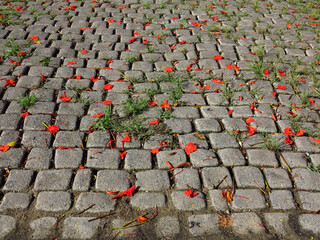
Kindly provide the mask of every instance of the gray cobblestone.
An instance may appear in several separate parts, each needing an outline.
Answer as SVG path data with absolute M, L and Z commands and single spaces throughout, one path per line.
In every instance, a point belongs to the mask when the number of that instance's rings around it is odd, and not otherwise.
M 151 153 L 150 151 L 146 150 L 135 150 L 131 149 L 133 150 L 128 150 L 125 158 L 125 162 L 124 169 L 129 170 L 133 169 L 138 170 L 143 170 L 150 169 L 152 168 Z
M 262 209 L 266 208 L 265 198 L 264 197 L 258 189 L 237 189 L 235 193 L 232 203 L 232 209 L 237 210 L 241 210 L 256 209 L 254 210 Z
M 81 193 L 77 200 L 75 206 L 76 211 L 80 211 L 88 207 L 93 204 L 96 204 L 86 212 L 90 213 L 109 212 L 110 212 L 114 210 L 115 206 L 115 201 L 111 199 L 111 197 L 110 196 L 105 194 L 106 193 L 99 193 L 88 192 L 84 193 Z
M 102 169 L 100 168 L 109 169 L 118 169 L 118 167 L 120 163 L 120 155 L 118 150 L 113 149 L 108 149 L 101 151 L 101 149 L 89 149 L 94 151 L 89 151 L 87 158 L 86 167 L 93 168 Z
M 93 222 L 88 222 L 88 220 L 92 218 L 88 217 L 71 217 L 64 220 L 63 227 L 62 237 L 64 238 L 83 239 L 90 239 L 94 238 L 94 237 L 97 232 L 100 221 L 101 220 L 91 221 Z
M 0 152 L 1 161 L 0 162 L 0 167 L 3 168 L 19 168 L 23 162 L 24 158 L 26 154 L 24 150 L 20 149 L 11 149 L 6 152 Z
M 251 166 L 240 166 L 242 167 L 237 167 L 233 168 L 233 172 L 236 180 L 237 187 L 242 188 L 265 188 L 265 185 L 262 173 L 261 172 L 258 168 Z
M 198 149 L 198 150 L 190 154 L 190 160 L 191 164 L 195 167 L 202 167 L 217 166 L 219 163 L 215 153 L 212 151 L 204 149 Z
M 173 167 L 174 167 L 186 162 L 187 160 L 187 158 L 185 152 L 182 150 L 172 150 L 168 151 L 161 151 L 156 155 L 158 167 L 160 169 L 169 169 L 169 168 L 166 162 L 168 161 Z
M 72 171 L 70 170 L 65 169 L 61 170 L 50 170 L 40 171 L 37 175 L 34 186 L 34 190 L 42 191 L 51 190 L 65 190 L 69 189 L 69 187 L 72 175 Z
M 92 171 L 89 169 L 79 169 L 76 174 L 74 180 L 72 187 L 73 191 L 88 191 L 90 187 L 91 173 Z
M 239 145 L 235 139 L 227 133 L 211 133 L 210 135 L 209 133 L 209 138 L 211 146 L 215 149 L 228 148 L 238 148 L 239 146 Z
M 17 170 L 15 169 L 10 171 L 8 178 L 3 188 L 3 190 L 10 191 L 16 191 L 27 190 L 30 186 L 32 182 L 34 174 L 34 172 L 30 170 Z
M 239 149 L 231 149 L 225 148 L 227 149 L 222 149 L 217 151 L 218 154 L 222 162 L 225 166 L 229 166 L 231 165 L 238 166 L 245 165 L 246 163 L 245 159 Z
M 132 197 L 130 202 L 132 206 L 141 210 L 154 208 L 155 206 L 160 207 L 160 208 L 165 206 L 167 201 L 165 195 L 162 193 L 142 192 L 141 193 L 137 193 Z
M 272 189 L 287 189 L 292 188 L 292 184 L 288 174 L 286 171 L 287 170 L 276 168 L 277 169 L 271 168 L 264 168 L 263 171 L 269 186 Z
M 43 148 L 32 148 L 26 160 L 25 168 L 28 169 L 38 170 L 49 169 L 50 166 L 52 161 L 53 161 L 53 155 L 52 150 L 50 150 Z
M 160 218 L 156 224 L 156 229 L 158 237 L 173 237 L 177 236 L 180 232 L 179 220 L 175 217 L 170 216 L 166 216 L 161 218 Z
M 52 233 L 52 229 L 54 229 L 57 219 L 53 217 L 42 217 L 37 219 L 36 219 L 31 222 L 30 225 L 32 232 L 30 236 L 31 239 L 41 239 L 50 237 L 50 236 Z
M 205 214 L 201 215 L 193 215 L 188 218 L 189 226 L 189 232 L 194 236 L 202 236 L 208 234 L 214 234 L 218 232 L 219 230 L 218 220 L 218 216 L 214 214 Z
M 282 210 L 294 210 L 295 208 L 295 206 L 292 194 L 290 191 L 286 190 L 274 190 L 270 193 L 270 197 L 271 205 L 273 208 L 273 209 Z
M 217 184 L 226 176 L 227 176 L 225 180 L 219 185 L 219 189 L 224 188 L 228 188 L 227 184 L 228 182 L 229 186 L 232 186 L 232 182 L 230 174 L 227 168 L 221 167 L 207 167 L 202 169 L 202 174 L 203 184 L 205 188 L 212 189 L 216 188 Z
M 273 151 L 269 150 L 251 149 L 253 150 L 247 150 L 247 152 L 248 160 L 249 164 L 256 166 L 266 166 L 270 167 L 274 166 L 278 166 L 278 162 L 275 155 Z
M 4 239 L 8 237 L 10 233 L 11 233 L 15 230 L 17 225 L 16 222 L 15 218 L 11 216 L 5 215 L 0 215 L 0 225 L 2 226 L 0 230 L 0 238 Z
M 295 184 L 297 189 L 302 189 L 319 191 L 320 187 L 320 175 L 315 172 L 311 172 L 313 171 L 307 169 L 297 168 L 298 169 L 293 169 L 291 174 L 292 174 L 293 178 L 294 176 L 293 180 Z
M 239 235 L 257 234 L 261 234 L 265 231 L 259 224 L 263 225 L 262 224 L 260 217 L 255 213 L 234 213 L 233 215 L 232 213 L 233 221 L 233 230 Z
M 198 195 L 192 198 L 191 198 L 188 196 L 183 192 L 178 191 L 176 192 L 172 192 L 171 195 L 172 200 L 174 207 L 178 209 L 178 210 L 187 211 L 201 210 L 205 208 L 206 206 L 206 204 L 204 200 L 204 196 L 202 193 L 198 193 Z
M 148 171 L 143 171 L 137 172 L 136 177 L 137 181 L 136 182 L 136 186 L 140 186 L 141 191 L 158 191 L 165 190 L 170 188 L 170 184 L 168 174 L 166 171 L 162 170 L 150 170 Z
M 31 194 L 25 193 L 16 193 L 10 192 L 6 194 L 5 195 L 0 206 L 0 211 L 11 210 L 26 210 L 29 206 L 32 200 L 32 198 Z
M 38 196 L 37 197 L 37 201 L 35 207 L 36 210 L 43 211 L 55 212 L 66 211 L 70 209 L 71 205 L 71 194 L 67 192 L 49 192 L 45 191 L 47 192 L 40 192 Z
M 102 171 L 98 171 L 96 180 L 95 187 L 98 191 L 104 191 L 102 192 L 109 191 L 113 192 L 116 191 L 120 191 L 120 192 L 124 191 L 129 188 L 129 173 L 119 170 L 100 170 Z
M 319 231 L 320 227 L 319 215 L 305 214 L 301 214 L 299 217 L 299 223 L 303 230 L 312 232 L 314 234 L 319 234 L 320 230 Z
M 57 149 L 55 155 L 55 168 L 73 168 L 75 169 L 79 167 L 79 164 L 81 164 L 83 155 L 83 151 L 82 150 L 78 148 L 73 148 L 75 149 Z

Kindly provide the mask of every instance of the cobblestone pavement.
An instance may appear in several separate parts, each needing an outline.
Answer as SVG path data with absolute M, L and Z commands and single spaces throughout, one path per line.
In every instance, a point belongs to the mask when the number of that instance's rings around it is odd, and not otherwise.
M 0 239 L 262 239 L 318 239 L 320 232 L 320 132 L 319 114 L 320 96 L 320 6 L 317 0 L 260 1 L 246 0 L 205 1 L 163 0 L 56 0 L 1 1 L 0 12 L 0 85 Z

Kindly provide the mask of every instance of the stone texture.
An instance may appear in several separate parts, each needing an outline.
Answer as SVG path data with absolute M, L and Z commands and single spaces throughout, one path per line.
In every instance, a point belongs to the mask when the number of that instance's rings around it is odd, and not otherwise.
M 40 192 L 38 196 L 37 197 L 37 201 L 35 207 L 36 210 L 42 211 L 57 212 L 66 211 L 70 209 L 71 205 L 71 194 L 67 192 L 50 192 L 44 191 L 46 192 Z
M 88 220 L 92 218 L 88 217 L 71 217 L 66 219 L 65 219 L 63 223 L 62 237 L 64 238 L 79 239 L 90 239 L 94 238 L 95 234 L 97 233 L 100 220 L 92 221 L 93 222 L 88 222 Z
M 31 227 L 32 232 L 30 236 L 31 239 L 42 239 L 50 237 L 50 236 L 52 233 L 52 231 L 55 227 L 57 219 L 53 217 L 42 217 L 32 221 L 30 224 L 30 229 Z
M 93 204 L 95 204 L 95 205 L 86 212 L 90 213 L 109 212 L 110 212 L 114 210 L 115 204 L 115 200 L 112 200 L 110 196 L 103 193 L 85 192 L 87 193 L 81 193 L 76 201 L 75 208 L 78 212 L 88 207 Z

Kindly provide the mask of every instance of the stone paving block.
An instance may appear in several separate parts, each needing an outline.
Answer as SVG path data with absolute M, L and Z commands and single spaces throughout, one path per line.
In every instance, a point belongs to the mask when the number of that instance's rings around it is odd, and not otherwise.
M 200 115 L 198 109 L 194 107 L 173 107 L 174 110 L 172 114 L 174 118 L 178 118 L 195 119 L 200 118 Z
M 227 133 L 213 133 L 209 134 L 209 140 L 211 145 L 213 149 L 232 148 L 238 148 L 239 146 L 239 145 L 236 140 L 232 136 Z
M 197 148 L 203 149 L 207 149 L 209 148 L 209 144 L 208 143 L 205 139 L 201 139 L 197 137 L 193 134 L 186 134 L 182 135 L 179 135 L 178 137 L 179 143 L 183 145 L 187 145 L 191 142 L 193 142 L 196 146 L 197 144 Z
M 129 227 L 131 228 L 126 228 L 121 231 L 121 234 L 118 234 L 119 239 L 125 239 L 129 236 L 134 235 L 132 236 L 137 235 L 138 227 Z M 123 219 L 119 217 L 117 218 L 112 220 L 112 224 L 111 222 L 113 228 L 117 228 L 122 226 L 128 222 L 128 220 L 127 219 Z M 118 233 L 118 229 L 114 229 L 111 234 L 113 236 Z M 109 237 L 110 235 L 110 233 L 107 233 L 106 236 Z M 129 235 L 126 235 L 127 234 Z
M 310 159 L 312 164 L 314 165 L 312 166 L 319 166 L 320 164 L 320 154 L 312 154 L 311 156 L 310 154 Z
M 24 125 L 23 126 L 24 130 L 41 130 L 47 128 L 42 124 L 43 122 L 46 123 L 47 125 L 51 125 L 51 116 L 45 115 L 30 115 L 32 116 L 28 116 L 24 121 Z
M 68 115 L 83 116 L 85 112 L 84 111 L 84 107 L 82 103 L 70 103 L 62 102 L 64 103 L 60 103 L 59 108 L 57 113 L 60 114 L 64 115 Z
M 157 236 L 160 237 L 173 237 L 177 236 L 180 232 L 180 226 L 179 221 L 176 217 L 168 216 L 163 216 L 165 217 L 161 217 L 157 222 L 155 227 L 156 227 Z
M 238 188 L 260 188 L 264 189 L 265 187 L 264 179 L 262 174 L 259 168 L 254 167 L 250 166 L 241 166 L 237 167 L 233 167 L 233 171 L 236 183 Z
M 28 109 L 29 113 L 32 114 L 52 114 L 55 110 L 56 104 L 53 102 L 36 102 L 32 108 Z
M 80 132 L 74 131 L 76 132 L 68 131 L 60 131 L 56 133 L 55 141 L 53 143 L 53 147 L 59 148 L 58 147 L 60 146 L 65 147 L 69 147 L 73 148 L 77 147 L 81 148 L 82 146 L 82 142 L 84 134 Z
M 100 169 L 118 169 L 121 160 L 120 155 L 118 150 L 112 149 L 107 149 L 103 150 L 99 149 L 89 149 L 94 151 L 89 151 L 87 156 L 86 167 Z
M 307 214 L 301 214 L 299 217 L 299 223 L 301 227 L 304 231 L 311 232 L 314 234 L 319 234 L 320 232 L 320 217 L 319 215 Z
M 281 236 L 281 237 L 285 237 L 288 233 L 290 228 L 289 227 L 289 217 L 288 213 L 264 213 L 263 216 L 265 221 L 267 225 L 271 230 L 274 233 Z
M 215 234 L 219 232 L 219 226 L 218 221 L 219 219 L 217 215 L 213 214 L 204 214 L 200 215 L 191 215 L 188 219 L 189 227 L 188 229 L 191 234 L 191 235 L 195 236 L 199 236 L 199 237 L 204 235 Z
M 190 153 L 190 161 L 193 167 L 203 167 L 216 166 L 219 164 L 218 159 L 216 155 L 213 151 L 204 149 L 198 149 L 197 151 Z
M 301 189 L 319 191 L 320 189 L 320 175 L 308 169 L 298 168 L 292 170 L 291 175 L 293 176 L 293 180 L 295 185 L 297 189 Z
M 4 195 L 2 202 L 0 206 L 0 211 L 11 210 L 26 210 L 29 206 L 32 200 L 32 195 L 27 193 L 17 193 L 9 192 Z
M 222 122 L 224 126 L 227 131 L 234 131 L 239 130 L 240 132 L 244 132 L 248 130 L 245 128 L 246 124 L 242 119 L 234 118 L 224 118 L 223 117 Z
M 213 118 L 217 119 L 217 118 L 221 119 L 224 118 L 228 118 L 229 116 L 227 109 L 225 107 L 215 106 L 205 106 L 200 108 L 201 113 L 204 117 L 205 118 Z
M 6 100 L 10 101 L 14 100 L 18 101 L 19 100 L 21 95 L 25 95 L 25 94 L 27 90 L 28 89 L 24 88 L 14 87 L 15 88 L 10 88 L 6 89 L 6 90 L 2 98 L 2 100 Z
M 234 195 L 233 194 L 232 209 L 235 210 L 244 210 L 253 209 L 257 210 L 266 208 L 266 204 L 265 199 L 260 190 L 256 189 L 237 189 Z
M 72 187 L 73 191 L 88 191 L 90 187 L 91 177 L 91 173 L 92 173 L 91 169 L 79 169 L 76 174 L 74 179 Z
M 93 239 L 97 233 L 100 221 L 101 220 L 91 221 L 93 222 L 89 222 L 87 221 L 93 218 L 89 217 L 70 217 L 66 219 L 65 219 L 63 223 L 62 237 L 66 239 Z
M 99 170 L 97 174 L 97 178 L 95 184 L 95 186 L 96 190 L 105 192 L 106 191 L 114 192 L 115 191 L 119 191 L 121 192 L 127 190 L 129 187 L 129 180 L 130 176 L 127 172 L 119 170 Z
M 287 190 L 274 190 L 269 194 L 272 208 L 278 210 L 292 210 L 296 209 L 294 202 L 294 200 L 291 192 Z
M 79 167 L 79 166 L 82 162 L 83 156 L 83 150 L 79 148 L 75 148 L 71 149 L 57 149 L 55 153 L 55 168 L 71 168 L 75 169 Z
M 147 150 L 143 150 L 131 149 L 133 150 L 128 150 L 126 155 L 125 160 L 124 169 L 129 170 L 133 169 L 138 170 L 142 170 L 151 169 L 152 167 L 152 165 L 151 152 Z
M 310 211 L 316 211 L 320 209 L 320 204 L 318 200 L 319 198 L 320 193 L 316 192 L 304 192 L 300 191 L 297 193 L 300 203 L 300 205 L 303 210 Z
M 35 95 L 37 100 L 37 101 L 44 102 L 49 102 L 54 101 L 54 93 L 55 93 L 53 89 L 33 89 L 35 90 L 31 90 L 30 93 L 31 95 Z
M 297 151 L 300 152 L 317 153 L 319 153 L 320 152 L 320 148 L 314 145 L 315 144 L 313 140 L 309 137 L 299 136 L 301 137 L 294 137 L 294 142 L 297 148 Z
M 32 148 L 26 160 L 25 168 L 27 169 L 38 170 L 49 169 L 50 166 L 52 161 L 53 161 L 53 154 L 52 150 L 50 150 L 43 148 Z
M 237 166 L 245 165 L 246 163 L 246 161 L 244 157 L 239 149 L 232 149 L 225 148 L 227 149 L 222 149 L 217 151 L 217 153 L 219 156 L 223 164 L 223 165 L 228 166 L 232 165 Z
M 306 156 L 304 153 L 292 152 L 283 152 L 281 153 L 283 157 L 280 157 L 280 161 L 281 165 L 283 168 L 287 168 L 286 166 L 286 162 L 288 164 L 290 168 L 305 167 L 307 166 L 307 161 Z M 282 159 L 284 158 L 284 160 Z M 285 162 L 283 161 L 285 160 Z
M 84 192 L 86 193 L 81 193 L 77 200 L 76 201 L 75 208 L 78 212 L 88 207 L 93 204 L 95 204 L 94 206 L 87 211 L 87 213 L 93 213 L 110 212 L 114 211 L 116 201 L 111 199 L 112 196 L 111 196 L 104 193 Z
M 187 162 L 187 158 L 184 150 L 163 150 L 156 154 L 157 164 L 159 169 L 169 169 L 169 167 L 166 162 L 168 161 L 173 167 L 175 167 L 183 163 Z
M 161 170 L 150 170 L 146 171 L 140 171 L 136 173 L 136 185 L 138 188 L 139 186 L 142 191 L 160 191 L 169 189 L 170 187 L 169 177 L 167 171 Z
M 124 149 L 136 149 L 140 148 L 141 144 L 141 142 L 139 140 L 132 137 L 130 138 L 130 142 L 124 142 Z M 116 147 L 120 149 L 121 148 L 123 148 L 123 144 L 122 141 L 126 134 L 122 133 L 120 133 L 117 138 L 116 145 Z
M 227 201 L 222 198 L 221 193 L 222 190 L 214 189 L 211 190 L 209 190 L 209 196 L 211 203 L 210 207 L 211 205 L 215 210 L 219 210 L 224 211 L 228 210 L 228 205 Z
M 34 176 L 34 172 L 30 170 L 22 170 L 14 169 L 10 171 L 10 172 L 6 182 L 3 188 L 3 190 L 10 191 L 14 191 L 27 190 L 30 186 L 32 182 Z
M 165 120 L 164 123 L 171 131 L 173 133 L 184 134 L 191 133 L 192 131 L 192 125 L 190 121 L 186 119 L 167 119 L 169 120 Z
M 286 170 L 277 168 L 276 169 L 272 168 L 264 168 L 263 171 L 266 179 L 270 188 L 273 189 L 288 189 L 292 188 L 292 184 L 288 174 Z
M 167 201 L 165 195 L 162 193 L 143 192 L 139 192 L 139 193 L 134 194 L 133 198 L 132 196 L 130 202 L 133 207 L 142 210 L 149 209 L 153 209 L 156 207 L 154 206 L 160 207 L 160 208 L 165 206 Z
M 171 192 L 171 197 L 174 207 L 179 210 L 186 211 L 190 211 L 201 210 L 206 208 L 206 202 L 202 199 L 204 198 L 204 194 L 200 192 L 199 191 L 198 195 L 192 198 L 191 198 L 188 196 L 182 191 Z
M 263 167 L 264 166 L 269 167 L 278 166 L 278 162 L 277 160 L 274 152 L 270 150 L 254 149 L 249 149 L 251 150 L 247 150 L 248 161 L 250 165 Z
M 40 239 L 49 238 L 52 233 L 52 231 L 55 227 L 57 219 L 54 217 L 42 217 L 34 220 L 30 223 L 30 228 L 32 232 L 30 236 L 31 239 Z
M 19 122 L 20 122 L 21 117 L 19 115 L 15 114 L 0 114 L 0 130 L 17 130 Z
M 232 187 L 232 182 L 230 174 L 227 168 L 221 167 L 207 167 L 202 169 L 202 174 L 203 184 L 205 188 L 210 189 L 214 189 L 221 180 L 226 176 L 228 176 L 224 179 L 227 181 L 224 181 L 220 184 L 218 188 L 221 189 L 223 189 L 228 188 L 227 184 L 227 182 L 229 186 Z
M 214 119 L 197 119 L 194 121 L 195 127 L 195 128 L 198 132 L 203 133 L 217 132 L 221 132 L 221 127 L 218 121 Z
M 0 164 L 0 168 L 19 168 L 23 162 L 26 155 L 26 152 L 22 149 L 16 149 L 12 148 L 5 152 L 0 152 L 0 160 L 1 158 Z
M 40 171 L 37 175 L 34 186 L 34 190 L 39 191 L 47 191 L 54 190 L 52 191 L 59 190 L 64 191 L 68 189 L 69 189 L 72 175 L 72 170 L 62 169 L 64 170 L 48 170 Z
M 199 174 L 197 169 L 189 169 L 185 168 L 187 169 L 175 169 L 174 172 L 174 176 L 175 185 L 176 189 L 181 190 L 186 190 L 188 189 L 187 185 L 191 188 L 196 189 L 200 189 L 201 186 Z
M 25 146 L 25 147 L 40 148 L 46 148 L 47 146 L 50 147 L 52 139 L 52 135 L 50 132 L 44 131 L 24 131 L 24 135 L 23 133 L 21 144 Z
M 36 88 L 40 86 L 40 82 L 41 78 L 30 75 L 30 73 L 27 74 L 30 76 L 24 76 L 20 77 L 16 85 L 17 87 L 28 88 Z
M 0 215 L 0 224 L 2 227 L 0 229 L 0 237 L 1 239 L 5 239 L 10 236 L 11 233 L 16 229 L 17 223 L 15 218 L 11 216 L 5 215 Z
M 45 192 L 40 192 L 37 197 L 37 201 L 35 207 L 36 210 L 40 211 L 57 212 L 66 211 L 70 209 L 71 205 L 71 194 L 67 192 L 57 192 L 43 191 Z
M 234 233 L 238 235 L 249 235 L 247 236 L 254 234 L 262 234 L 266 231 L 259 224 L 263 225 L 262 224 L 262 222 L 259 216 L 255 213 L 246 212 L 244 213 L 234 213 L 232 214 L 233 220 L 233 226 L 232 228 Z
M 59 115 L 61 116 L 57 116 L 55 125 L 59 126 L 59 129 L 62 130 L 73 131 L 77 129 L 78 116 L 64 115 Z

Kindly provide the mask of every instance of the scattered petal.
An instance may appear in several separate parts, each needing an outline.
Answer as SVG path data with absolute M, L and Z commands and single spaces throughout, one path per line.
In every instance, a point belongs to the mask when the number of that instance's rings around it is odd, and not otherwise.
M 131 195 L 132 197 L 135 190 L 135 186 L 134 186 L 130 188 L 122 192 L 121 192 L 115 196 L 110 199 L 114 199 L 124 195 L 129 196 L 131 197 Z

